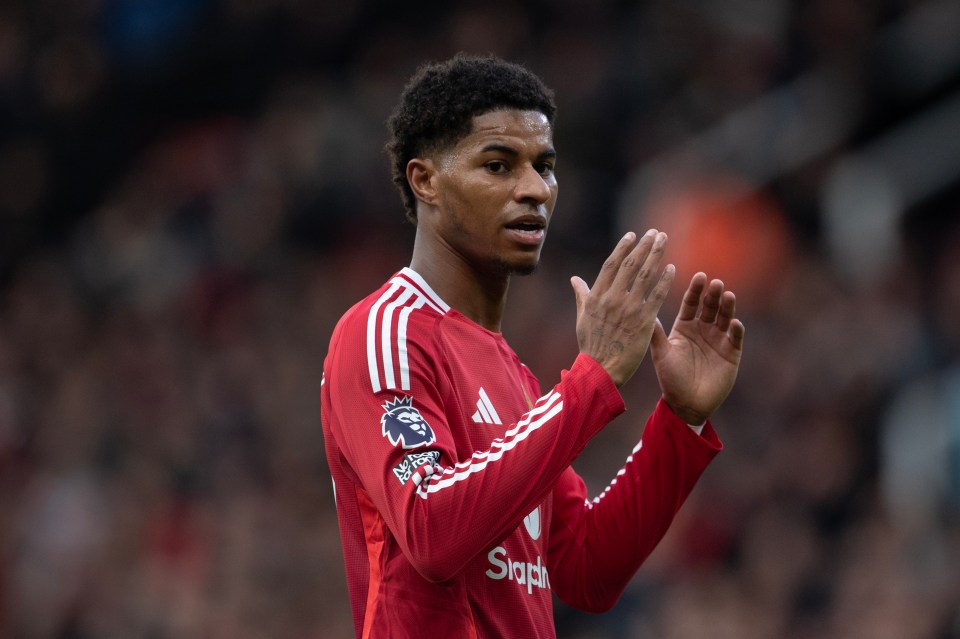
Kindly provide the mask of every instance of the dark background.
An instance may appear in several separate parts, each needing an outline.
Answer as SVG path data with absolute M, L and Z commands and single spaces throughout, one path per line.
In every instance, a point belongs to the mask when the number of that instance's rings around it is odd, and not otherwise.
M 738 386 L 714 420 L 727 448 L 707 471 L 668 535 L 612 612 L 597 618 L 557 607 L 558 634 L 567 638 L 960 638 L 960 2 L 936 0 L 737 0 L 406 3 L 336 0 L 7 0 L 0 3 L 0 636 L 20 639 L 165 638 L 335 638 L 352 636 L 335 514 L 319 426 L 318 389 L 326 343 L 339 314 L 408 262 L 413 234 L 388 176 L 384 123 L 406 79 L 420 63 L 464 51 L 493 52 L 530 66 L 557 91 L 560 198 L 539 274 L 515 281 L 503 332 L 547 387 L 576 356 L 571 274 L 591 280 L 620 233 L 656 226 L 670 233 L 669 255 L 683 278 L 704 269 L 736 291 L 748 341 Z M 647 362 L 624 390 L 630 410 L 597 438 L 575 464 L 594 494 L 603 490 L 633 446 L 658 392 Z M 661 317 L 668 325 L 678 305 L 674 297 Z

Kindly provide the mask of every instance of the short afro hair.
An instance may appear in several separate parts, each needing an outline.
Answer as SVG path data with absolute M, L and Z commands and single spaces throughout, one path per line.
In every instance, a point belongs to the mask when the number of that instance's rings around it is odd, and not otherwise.
M 537 111 L 544 114 L 552 126 L 556 110 L 553 93 L 538 76 L 523 66 L 492 56 L 473 56 L 460 53 L 447 61 L 422 65 L 404 88 L 399 103 L 388 120 L 389 138 L 386 147 L 391 159 L 393 180 L 401 193 L 407 218 L 415 224 L 417 220 L 416 199 L 406 177 L 406 167 L 411 159 L 451 146 L 471 132 L 473 117 L 501 109 L 513 109 Z

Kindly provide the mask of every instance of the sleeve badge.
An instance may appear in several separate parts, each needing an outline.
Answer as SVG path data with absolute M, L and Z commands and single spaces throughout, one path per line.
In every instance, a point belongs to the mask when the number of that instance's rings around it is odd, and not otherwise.
M 436 441 L 434 431 L 416 408 L 412 406 L 412 397 L 406 396 L 401 398 L 397 398 L 382 405 L 385 412 L 381 417 L 382 435 L 388 439 L 393 446 L 400 446 L 404 449 L 412 449 L 430 445 Z

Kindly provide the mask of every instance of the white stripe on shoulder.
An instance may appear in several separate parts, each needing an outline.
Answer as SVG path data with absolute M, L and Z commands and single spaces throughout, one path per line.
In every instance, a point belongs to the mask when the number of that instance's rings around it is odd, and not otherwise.
M 394 295 L 400 286 L 394 282 L 387 291 L 374 303 L 369 312 L 367 320 L 366 345 L 368 367 L 372 388 L 375 393 L 381 391 L 379 368 L 377 360 L 376 337 L 376 329 L 377 319 L 380 309 L 386 301 Z
M 398 295 L 396 299 L 385 306 L 381 323 L 381 343 L 385 383 L 386 388 L 393 389 L 397 388 L 394 368 L 393 355 L 393 349 L 398 340 L 394 338 L 392 322 L 394 311 L 400 306 L 404 305 L 413 295 L 413 290 L 407 289 Z
M 401 390 L 410 390 L 410 381 L 409 366 L 407 344 L 407 325 L 410 314 L 415 310 L 423 307 L 425 303 L 425 298 L 420 297 L 411 304 L 401 310 L 398 325 L 398 344 L 399 362 L 401 385 Z
M 441 313 L 445 313 L 450 310 L 449 305 L 443 301 L 423 278 L 420 274 L 408 267 L 404 267 L 398 274 L 412 281 L 427 298 L 428 303 Z
M 407 342 L 407 329 L 410 315 L 413 311 L 427 306 L 442 314 L 450 309 L 414 271 L 406 268 L 389 282 L 390 286 L 371 307 L 367 318 L 366 343 L 368 370 L 372 388 L 375 393 L 385 389 L 398 390 L 410 390 L 410 375 Z M 394 330 L 394 319 L 397 315 L 397 326 Z

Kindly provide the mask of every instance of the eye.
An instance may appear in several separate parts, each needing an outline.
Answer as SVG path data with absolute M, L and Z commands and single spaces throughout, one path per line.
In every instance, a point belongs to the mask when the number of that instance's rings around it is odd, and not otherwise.
M 501 160 L 493 160 L 486 163 L 485 166 L 490 173 L 497 174 L 505 173 L 508 168 L 506 163 Z
M 543 176 L 547 176 L 551 175 L 554 171 L 554 166 L 553 162 L 541 162 L 534 165 L 539 174 Z

